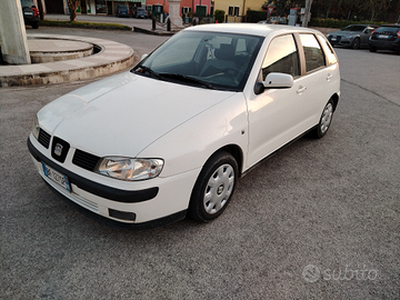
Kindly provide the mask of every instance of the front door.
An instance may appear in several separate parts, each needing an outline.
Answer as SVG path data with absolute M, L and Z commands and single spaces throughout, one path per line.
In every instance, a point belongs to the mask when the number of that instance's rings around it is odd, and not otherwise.
M 299 51 L 292 34 L 282 35 L 272 40 L 268 49 L 263 63 L 260 77 L 264 80 L 269 73 L 274 72 L 290 74 L 294 77 L 294 83 L 291 88 L 279 89 L 269 89 L 260 94 L 253 99 L 248 100 L 249 122 L 249 149 L 247 166 L 251 166 L 275 151 L 300 134 L 305 130 L 303 122 L 304 118 L 304 110 L 303 105 L 306 100 L 307 90 L 300 75 L 300 66 Z

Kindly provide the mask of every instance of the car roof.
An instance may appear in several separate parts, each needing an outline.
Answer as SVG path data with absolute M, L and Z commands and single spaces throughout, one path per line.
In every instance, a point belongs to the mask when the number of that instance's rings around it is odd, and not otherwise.
M 379 26 L 381 27 L 389 27 L 400 28 L 400 24 L 388 24 L 384 25 Z
M 219 24 L 210 24 L 200 25 L 188 28 L 183 31 L 208 31 L 213 32 L 234 33 L 251 35 L 262 36 L 266 37 L 271 34 L 277 34 L 298 32 L 321 33 L 316 30 L 311 29 L 302 27 L 298 27 L 285 25 L 272 25 L 252 23 L 223 23 Z

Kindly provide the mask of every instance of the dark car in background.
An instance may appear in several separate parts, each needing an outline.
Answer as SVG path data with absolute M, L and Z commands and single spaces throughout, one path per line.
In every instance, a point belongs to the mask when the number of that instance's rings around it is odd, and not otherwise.
M 372 31 L 378 27 L 374 25 L 362 24 L 353 24 L 344 28 L 339 31 L 332 32 L 327 35 L 327 37 L 332 46 L 336 46 L 336 45 L 350 48 L 354 49 L 358 49 L 363 47 L 368 48 L 368 40 Z
M 26 25 L 30 25 L 34 29 L 35 29 L 39 28 L 39 12 L 37 8 L 34 4 L 32 0 L 21 0 L 21 4 L 23 15 L 24 21 Z
M 124 5 L 119 5 L 117 9 L 117 17 L 128 17 L 129 19 L 129 10 L 128 6 Z
M 146 12 L 145 8 L 135 8 L 133 11 L 133 17 L 136 18 L 145 18 L 145 20 L 148 16 L 147 11 Z
M 394 51 L 400 54 L 400 25 L 382 25 L 371 33 L 369 40 L 369 49 L 371 52 L 375 52 L 378 50 L 389 50 Z

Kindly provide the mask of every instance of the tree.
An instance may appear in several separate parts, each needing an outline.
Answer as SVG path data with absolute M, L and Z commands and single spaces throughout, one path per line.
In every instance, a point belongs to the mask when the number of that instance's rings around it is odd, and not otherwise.
M 77 13 L 76 11 L 80 2 L 80 0 L 67 0 L 68 8 L 69 6 L 70 16 L 70 21 L 76 21 Z

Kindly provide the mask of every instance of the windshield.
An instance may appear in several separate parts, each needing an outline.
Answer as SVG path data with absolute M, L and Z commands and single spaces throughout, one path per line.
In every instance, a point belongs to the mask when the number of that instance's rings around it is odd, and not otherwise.
M 255 36 L 214 32 L 198 32 L 182 31 L 174 36 L 148 56 L 131 71 L 134 73 L 154 78 L 158 80 L 172 81 L 178 83 L 222 90 L 241 91 L 245 84 L 252 65 L 260 47 L 263 38 Z

